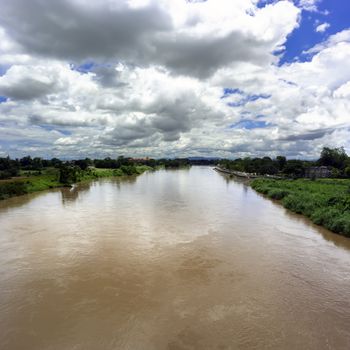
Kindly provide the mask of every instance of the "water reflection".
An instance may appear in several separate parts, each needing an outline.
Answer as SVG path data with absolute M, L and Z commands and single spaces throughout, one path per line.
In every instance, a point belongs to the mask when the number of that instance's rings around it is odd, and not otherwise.
M 62 204 L 67 204 L 67 203 L 76 201 L 77 199 L 83 195 L 83 193 L 89 190 L 93 183 L 94 182 L 81 182 L 83 183 L 76 184 L 71 187 L 64 187 L 60 189 L 62 201 Z
M 20 196 L 18 197 L 14 197 L 4 200 L 0 200 L 0 213 L 4 213 L 9 212 L 13 208 L 18 208 L 22 206 L 24 206 L 29 203 L 36 198 L 41 197 L 39 196 L 45 195 L 45 191 L 43 192 L 37 192 Z
M 279 201 L 269 199 L 268 197 L 260 193 L 253 191 L 249 185 L 249 180 L 244 179 L 230 176 L 222 173 L 218 173 L 225 181 L 228 185 L 234 183 L 242 185 L 242 189 L 245 194 L 247 194 L 251 191 L 254 192 L 254 195 L 267 200 L 273 205 L 283 210 L 285 216 L 294 221 L 299 222 L 308 227 L 315 230 L 321 234 L 324 239 L 330 242 L 334 243 L 334 245 L 345 249 L 350 251 L 350 239 L 340 235 L 338 235 L 322 227 L 315 224 L 309 219 L 301 215 L 296 214 L 284 208 Z

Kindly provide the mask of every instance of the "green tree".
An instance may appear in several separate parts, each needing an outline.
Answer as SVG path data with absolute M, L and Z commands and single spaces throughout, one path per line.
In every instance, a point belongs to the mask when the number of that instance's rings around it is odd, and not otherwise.
M 349 178 L 350 178 L 350 166 L 347 166 L 344 171 L 344 175 Z
M 303 162 L 299 160 L 288 160 L 283 170 L 283 173 L 291 177 L 295 178 L 299 178 L 304 176 L 305 171 L 305 167 Z
M 74 162 L 81 170 L 86 170 L 88 167 L 92 165 L 92 163 L 91 159 L 87 158 L 83 159 L 77 160 Z
M 339 169 L 344 169 L 348 160 L 348 157 L 345 151 L 344 147 L 334 148 L 324 147 L 321 153 L 320 159 L 318 161 L 319 164 L 325 166 L 330 166 Z
M 32 161 L 31 169 L 34 170 L 41 170 L 43 168 L 43 164 L 42 159 L 43 158 L 35 157 Z
M 341 172 L 340 170 L 336 168 L 332 168 L 331 173 L 332 178 L 337 178 L 341 177 Z
M 63 184 L 69 185 L 74 183 L 77 182 L 79 173 L 78 167 L 70 165 L 71 164 L 62 164 L 60 168 L 59 175 L 59 182 L 61 182 Z
M 276 160 L 278 167 L 279 171 L 282 171 L 283 170 L 285 166 L 287 161 L 285 156 L 278 156 L 277 155 Z

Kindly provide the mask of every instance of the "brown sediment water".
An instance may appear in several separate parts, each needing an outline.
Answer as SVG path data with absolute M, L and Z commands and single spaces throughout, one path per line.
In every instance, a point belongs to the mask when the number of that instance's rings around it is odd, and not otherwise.
M 291 214 L 279 205 L 260 196 L 244 184 L 226 178 L 207 167 L 193 167 L 185 170 L 148 172 L 139 177 L 122 180 L 106 179 L 80 185 L 72 189 L 60 189 L 14 198 L 0 202 L 0 349 L 19 350 L 63 350 L 128 349 L 132 350 L 187 349 L 350 349 L 350 240 L 313 225 L 301 217 Z

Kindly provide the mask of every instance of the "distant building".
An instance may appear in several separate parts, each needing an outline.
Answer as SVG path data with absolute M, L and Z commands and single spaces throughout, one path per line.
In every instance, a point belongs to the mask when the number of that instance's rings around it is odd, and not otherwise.
M 152 158 L 146 157 L 142 158 L 131 158 L 129 159 L 136 163 L 141 163 L 147 161 L 148 161 Z
M 305 176 L 308 178 L 326 178 L 331 177 L 331 171 L 328 167 L 324 166 L 321 166 L 317 167 L 310 167 L 305 170 Z

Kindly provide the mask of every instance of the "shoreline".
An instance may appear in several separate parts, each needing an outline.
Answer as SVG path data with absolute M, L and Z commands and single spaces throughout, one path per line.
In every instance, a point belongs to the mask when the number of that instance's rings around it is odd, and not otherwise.
M 333 179 L 328 179 L 310 180 L 306 179 L 292 180 L 278 180 L 256 179 L 249 182 L 249 186 L 258 193 L 262 194 L 265 198 L 275 201 L 286 209 L 294 213 L 302 216 L 319 226 L 327 229 L 334 233 L 350 239 L 350 215 L 349 211 L 350 199 L 349 189 L 350 181 Z
M 329 178 L 313 180 L 304 178 L 295 180 L 287 179 L 278 179 L 265 177 L 253 178 L 245 177 L 246 183 L 256 192 L 263 195 L 265 199 L 270 199 L 281 205 L 292 213 L 300 215 L 313 223 L 330 231 L 335 234 L 350 238 L 350 180 L 346 179 L 335 179 Z M 241 179 L 242 177 L 236 175 L 229 171 L 222 169 L 214 168 L 214 170 L 232 178 Z
M 304 179 L 293 180 L 285 179 L 278 179 L 266 177 L 259 177 L 239 176 L 225 169 L 215 167 L 214 170 L 227 176 L 246 180 L 247 184 L 258 193 L 262 194 L 267 199 L 272 199 L 285 208 L 308 219 L 313 223 L 319 226 L 327 229 L 334 233 L 350 238 L 350 180 L 334 179 L 320 179 L 316 180 Z M 28 194 L 57 188 L 72 187 L 77 184 L 87 182 L 101 178 L 126 178 L 140 175 L 147 171 L 157 169 L 147 166 L 136 166 L 136 172 L 132 174 L 123 173 L 120 168 L 116 169 L 106 169 L 96 168 L 84 171 L 80 175 L 79 180 L 71 184 L 65 184 L 58 181 L 59 174 L 57 169 L 47 169 L 43 174 L 30 176 L 23 178 L 15 178 L 0 181 L 0 201 Z
M 83 171 L 79 180 L 71 184 L 66 184 L 59 182 L 59 174 L 57 169 L 51 169 L 46 173 L 38 175 L 34 175 L 23 178 L 13 178 L 0 181 L 0 201 L 32 193 L 59 188 L 70 188 L 77 184 L 102 178 L 118 178 L 138 176 L 149 170 L 154 170 L 152 167 L 141 165 L 136 167 L 136 172 L 132 174 L 127 174 L 122 172 L 121 169 L 100 169 L 96 168 L 91 171 Z

